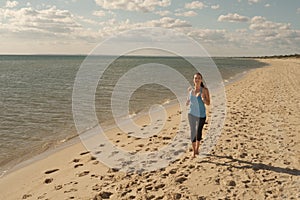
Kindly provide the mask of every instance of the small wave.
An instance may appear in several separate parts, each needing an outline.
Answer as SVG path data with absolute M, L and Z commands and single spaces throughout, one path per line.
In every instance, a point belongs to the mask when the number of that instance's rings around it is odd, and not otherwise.
M 63 139 L 59 141 L 59 143 L 63 143 L 67 141 L 67 139 Z
M 8 170 L 3 170 L 5 171 L 1 171 L 0 174 L 0 178 L 1 178 L 6 174 Z
M 130 119 L 135 117 L 137 114 L 135 113 L 131 113 L 133 114 L 129 114 L 128 117 L 129 119 L 130 117 Z
M 170 103 L 170 99 L 168 99 L 164 102 L 163 103 L 162 105 L 165 105 Z

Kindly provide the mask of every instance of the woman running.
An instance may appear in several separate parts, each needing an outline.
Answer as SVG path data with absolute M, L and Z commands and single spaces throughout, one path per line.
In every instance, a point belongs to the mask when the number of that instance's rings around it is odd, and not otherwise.
M 200 142 L 202 139 L 202 130 L 206 120 L 206 112 L 205 105 L 210 105 L 210 101 L 209 90 L 204 86 L 202 76 L 200 73 L 196 73 L 193 78 L 194 86 L 194 88 L 189 88 L 188 91 L 189 91 L 189 95 L 188 99 L 186 103 L 189 107 L 188 118 L 190 126 L 191 135 L 191 139 L 193 150 L 193 158 L 197 155 L 199 154 L 199 148 Z

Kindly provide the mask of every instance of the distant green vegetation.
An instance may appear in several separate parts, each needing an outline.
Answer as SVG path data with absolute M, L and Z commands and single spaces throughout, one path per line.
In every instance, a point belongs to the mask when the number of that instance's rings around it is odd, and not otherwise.
M 267 56 L 263 56 L 249 57 L 245 57 L 248 58 L 259 58 L 263 59 L 272 58 L 279 58 L 277 59 L 286 58 L 300 58 L 300 54 L 291 54 L 289 55 L 279 55 Z

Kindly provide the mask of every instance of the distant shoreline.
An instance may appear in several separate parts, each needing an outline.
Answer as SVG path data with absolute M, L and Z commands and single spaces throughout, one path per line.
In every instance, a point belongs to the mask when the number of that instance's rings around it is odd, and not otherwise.
M 245 57 L 241 57 L 244 58 L 249 58 L 258 59 L 256 58 L 261 59 L 266 59 L 275 58 L 279 59 L 288 58 L 300 58 L 300 54 L 290 54 L 288 55 L 279 55 L 265 56 L 261 56 L 247 57 L 249 56 Z

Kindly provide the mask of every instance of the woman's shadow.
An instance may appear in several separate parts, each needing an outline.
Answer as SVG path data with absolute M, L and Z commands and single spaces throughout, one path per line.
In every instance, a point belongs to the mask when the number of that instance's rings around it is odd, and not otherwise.
M 229 161 L 221 162 L 217 162 L 205 160 L 200 161 L 200 163 L 210 163 L 215 164 L 218 166 L 228 166 L 240 169 L 252 169 L 255 171 L 261 170 L 265 170 L 274 171 L 275 172 L 288 174 L 296 176 L 300 176 L 300 170 L 296 169 L 285 168 L 272 166 L 261 163 L 256 163 L 243 160 L 236 159 L 231 156 L 223 156 L 208 154 L 204 155 L 207 157 L 213 157 L 221 159 L 226 159 Z M 242 166 L 234 165 L 235 161 L 236 162 L 240 164 L 244 164 Z

